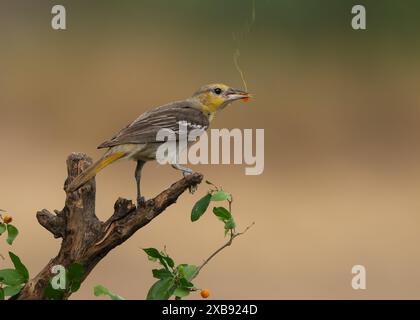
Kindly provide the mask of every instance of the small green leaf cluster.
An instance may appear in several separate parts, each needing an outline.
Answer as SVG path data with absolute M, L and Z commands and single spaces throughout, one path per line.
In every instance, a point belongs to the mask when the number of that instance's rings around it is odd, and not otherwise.
M 193 283 L 191 282 L 197 274 L 198 270 L 198 267 L 194 265 L 182 264 L 176 266 L 172 258 L 165 252 L 159 251 L 155 248 L 147 248 L 143 251 L 148 255 L 149 260 L 158 262 L 162 268 L 152 270 L 153 278 L 159 279 L 150 288 L 147 295 L 147 300 L 166 300 L 173 296 L 177 299 L 181 299 L 189 295 L 191 292 L 196 290 Z
M 7 235 L 6 242 L 10 245 L 12 245 L 18 234 L 19 233 L 17 228 L 13 225 L 7 222 L 7 221 L 0 213 L 0 235 L 7 231 Z M 0 212 L 4 212 L 4 210 L 0 210 Z
M 18 256 L 11 252 L 9 252 L 9 256 L 14 266 L 14 269 L 8 268 L 0 270 L 0 300 L 4 300 L 6 297 L 13 296 L 19 293 L 24 285 L 29 279 L 29 273 L 25 265 L 23 264 Z
M 29 273 L 26 267 L 17 255 L 9 251 L 8 253 L 14 268 L 8 268 L 0 270 L 0 300 L 4 300 L 6 297 L 10 297 L 14 296 L 20 292 L 24 285 L 29 279 Z M 0 215 L 0 235 L 7 231 L 7 235 L 6 242 L 10 245 L 12 245 L 18 234 L 18 229 L 10 223 Z M 5 210 L 0 210 L 2 213 Z M 9 217 L 10 221 L 12 219 Z
M 203 216 L 203 215 L 207 210 L 211 201 L 216 202 L 227 201 L 229 209 L 222 206 L 216 207 L 213 208 L 213 213 L 218 219 L 224 223 L 225 233 L 226 234 L 230 231 L 235 229 L 236 225 L 230 210 L 232 201 L 232 197 L 231 194 L 215 186 L 210 182 L 206 181 L 207 183 L 212 185 L 214 188 L 209 190 L 207 194 L 199 200 L 195 204 L 191 212 L 191 221 L 196 221 Z

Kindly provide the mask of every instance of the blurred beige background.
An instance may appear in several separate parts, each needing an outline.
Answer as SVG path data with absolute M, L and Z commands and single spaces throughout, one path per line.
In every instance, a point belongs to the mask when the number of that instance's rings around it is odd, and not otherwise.
M 220 81 L 240 88 L 242 82 L 231 58 L 236 49 L 241 49 L 240 61 L 250 90 L 257 97 L 246 104 L 236 103 L 225 110 L 214 122 L 214 128 L 265 128 L 265 172 L 259 176 L 244 176 L 244 166 L 194 166 L 195 170 L 235 194 L 234 213 L 239 229 L 255 221 L 254 227 L 208 265 L 196 281 L 197 286 L 209 288 L 214 299 L 390 299 L 420 299 L 420 253 L 417 245 L 420 240 L 420 143 L 419 39 L 418 4 L 411 0 L 398 5 L 395 1 L 365 1 L 368 9 L 368 31 L 355 32 L 350 27 L 352 1 L 257 1 L 252 23 L 253 1 L 61 1 L 67 8 L 67 31 L 53 31 L 50 26 L 52 1 L 2 1 L 0 5 L 0 35 L 2 42 L 0 53 L 0 207 L 11 211 L 21 232 L 12 249 L 28 265 L 32 277 L 55 255 L 60 243 L 37 223 L 34 213 L 42 208 L 61 209 L 64 201 L 65 158 L 73 151 L 84 152 L 97 159 L 101 154 L 95 147 L 151 107 L 187 97 L 203 84 Z M 207 188 L 203 184 L 195 195 L 184 194 L 176 204 L 121 246 L 112 251 L 96 268 L 73 299 L 93 299 L 93 285 L 102 284 L 128 299 L 143 299 L 153 281 L 150 263 L 140 248 L 165 246 L 177 262 L 198 264 L 224 242 L 222 226 L 210 213 L 193 225 L 189 219 L 191 207 Z M 135 198 L 134 163 L 120 162 L 102 172 L 97 179 L 97 215 L 104 220 L 110 215 L 117 196 Z M 172 168 L 150 163 L 145 168 L 142 183 L 146 197 L 152 196 L 180 177 Z M 354 291 L 351 286 L 351 267 L 362 263 L 367 269 L 367 290 Z M 1 240 L 0 253 L 6 253 L 10 248 Z

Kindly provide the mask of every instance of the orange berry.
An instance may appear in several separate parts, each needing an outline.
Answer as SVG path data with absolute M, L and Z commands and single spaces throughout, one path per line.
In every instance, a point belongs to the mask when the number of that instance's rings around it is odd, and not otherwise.
M 242 98 L 243 102 L 248 102 L 249 101 L 249 97 L 246 97 Z
M 7 214 L 3 216 L 3 221 L 6 225 L 7 224 L 11 223 L 13 219 L 12 216 L 11 216 Z
M 210 293 L 208 289 L 205 289 L 201 290 L 200 294 L 202 298 L 208 298 L 210 295 Z

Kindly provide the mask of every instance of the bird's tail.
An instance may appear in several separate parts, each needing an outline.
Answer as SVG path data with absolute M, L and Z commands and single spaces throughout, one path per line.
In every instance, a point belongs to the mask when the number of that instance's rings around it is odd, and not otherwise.
M 91 179 L 96 176 L 97 173 L 112 163 L 126 155 L 126 153 L 122 152 L 114 152 L 116 153 L 106 154 L 104 156 L 81 173 L 73 180 L 67 188 L 67 192 L 71 192 L 75 191 Z

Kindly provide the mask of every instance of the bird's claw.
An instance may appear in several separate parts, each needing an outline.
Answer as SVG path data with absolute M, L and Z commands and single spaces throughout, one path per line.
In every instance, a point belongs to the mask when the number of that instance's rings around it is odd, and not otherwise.
M 184 179 L 185 177 L 194 173 L 193 171 L 189 171 L 186 170 L 182 171 L 182 172 Z
M 189 190 L 190 194 L 194 194 L 198 187 L 196 186 L 198 185 L 191 185 L 193 186 L 189 186 Z
M 194 173 L 192 170 L 183 170 L 182 173 L 184 178 Z M 193 193 L 197 190 L 197 186 L 195 185 L 193 186 L 189 186 L 189 190 L 190 194 L 195 194 Z

